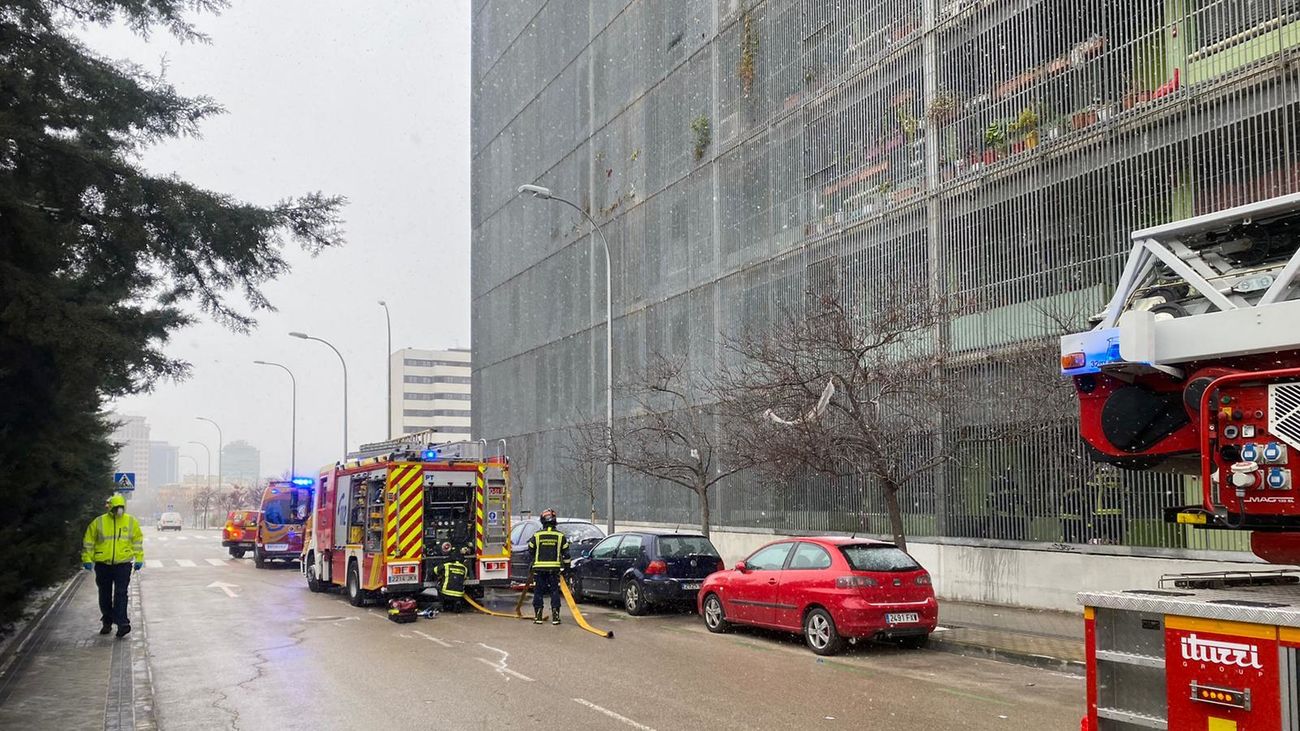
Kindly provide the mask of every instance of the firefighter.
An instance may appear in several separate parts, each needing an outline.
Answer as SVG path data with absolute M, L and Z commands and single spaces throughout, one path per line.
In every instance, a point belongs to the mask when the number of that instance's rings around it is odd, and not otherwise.
M 98 589 L 101 614 L 101 635 L 108 635 L 114 623 L 118 626 L 116 637 L 120 638 L 130 633 L 131 627 L 127 612 L 128 590 L 133 567 L 136 571 L 142 570 L 144 557 L 143 546 L 144 536 L 138 520 L 125 512 L 126 503 L 121 494 L 114 494 L 106 502 L 106 512 L 92 520 L 84 533 L 82 559 L 83 570 L 94 571 Z
M 551 604 L 553 626 L 561 623 L 559 611 L 561 593 L 560 584 L 562 572 L 567 572 L 569 560 L 569 542 L 566 536 L 556 529 L 557 521 L 555 510 L 545 509 L 540 516 L 542 529 L 536 532 L 528 541 L 528 549 L 531 556 L 531 570 L 534 580 L 534 593 L 533 602 L 535 613 L 534 624 L 542 624 L 544 598 L 549 593 Z
M 469 570 L 461 561 L 453 559 L 434 568 L 433 577 L 440 579 L 438 591 L 441 601 L 442 611 L 460 613 L 463 603 L 465 581 Z

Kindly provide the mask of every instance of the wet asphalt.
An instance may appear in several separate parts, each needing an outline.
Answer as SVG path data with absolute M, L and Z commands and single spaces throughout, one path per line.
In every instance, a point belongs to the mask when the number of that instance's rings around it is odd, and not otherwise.
M 835 658 L 817 658 L 794 637 L 744 630 L 713 636 L 692 613 L 665 613 L 632 619 L 610 605 L 582 604 L 591 624 L 615 631 L 615 639 L 603 639 L 579 629 L 565 609 L 561 627 L 476 614 L 442 615 L 403 626 L 387 621 L 382 607 L 353 608 L 341 594 L 310 594 L 294 563 L 258 571 L 249 559 L 230 560 L 215 531 L 149 532 L 146 540 L 149 562 L 139 578 L 157 723 L 161 729 L 462 729 L 536 727 L 571 729 L 1077 729 L 1084 705 L 1084 680 L 1073 676 L 930 650 L 910 651 L 882 645 L 858 646 Z M 502 595 L 495 606 L 513 606 L 513 596 Z

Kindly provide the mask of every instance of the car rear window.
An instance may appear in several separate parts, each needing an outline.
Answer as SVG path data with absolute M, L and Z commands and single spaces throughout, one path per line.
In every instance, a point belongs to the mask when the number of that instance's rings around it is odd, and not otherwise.
M 662 536 L 658 538 L 658 551 L 661 558 L 678 558 L 696 555 L 719 556 L 718 552 L 708 539 L 702 536 L 677 536 Z
M 853 570 L 864 571 L 897 572 L 918 570 L 922 567 L 906 553 L 895 546 L 862 544 L 843 546 L 840 549 Z
M 570 541 L 583 541 L 593 539 L 601 539 L 605 537 L 603 532 L 594 525 L 587 523 L 560 523 L 557 527 L 564 534 L 568 537 Z

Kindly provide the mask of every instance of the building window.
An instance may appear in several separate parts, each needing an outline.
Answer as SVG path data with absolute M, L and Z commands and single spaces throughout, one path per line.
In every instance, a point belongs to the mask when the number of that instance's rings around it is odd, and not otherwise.
M 410 417 L 422 417 L 447 416 L 468 418 L 472 415 L 470 410 L 436 409 L 404 409 L 403 415 Z
M 473 380 L 469 377 L 441 376 L 426 376 L 404 375 L 404 383 L 428 384 L 439 383 L 464 384 L 471 384 Z
M 457 393 L 441 392 L 427 393 L 405 392 L 403 397 L 407 400 L 456 400 L 467 401 L 471 400 L 471 394 L 465 393 Z
M 405 358 L 403 362 L 405 366 L 414 367 L 433 367 L 442 366 L 453 367 L 470 368 L 471 364 L 467 361 L 452 361 L 442 360 L 420 359 Z

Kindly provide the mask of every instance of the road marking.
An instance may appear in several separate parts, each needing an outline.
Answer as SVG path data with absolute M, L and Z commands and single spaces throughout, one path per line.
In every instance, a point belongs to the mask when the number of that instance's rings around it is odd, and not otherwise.
M 145 563 L 146 567 L 153 568 L 162 568 L 163 564 L 162 560 L 146 560 Z
M 229 584 L 222 582 L 212 582 L 205 588 L 217 588 L 221 590 L 230 598 L 237 598 L 238 594 L 233 590 L 239 587 L 237 585 Z
M 179 535 L 174 537 L 177 540 L 186 540 L 189 538 L 186 536 L 181 536 Z
M 653 728 L 640 723 L 581 698 L 573 698 L 574 701 L 589 708 L 634 728 L 644 731 L 654 731 Z
M 496 663 L 484 658 L 476 658 L 480 661 L 490 666 L 500 674 L 508 681 L 510 676 L 529 682 L 535 682 L 533 679 L 507 667 L 509 653 L 498 648 L 492 647 L 480 642 L 479 646 L 500 654 L 502 656 Z
M 413 630 L 417 635 L 446 648 L 451 648 L 453 645 L 440 639 L 417 630 Z
M 185 559 L 176 559 L 176 563 L 181 567 L 195 567 L 196 565 L 193 560 Z
M 153 541 L 164 542 L 169 541 L 169 538 L 165 536 L 157 536 L 149 540 Z
M 225 559 L 208 558 L 204 560 L 209 564 L 213 566 L 224 566 L 227 564 Z

